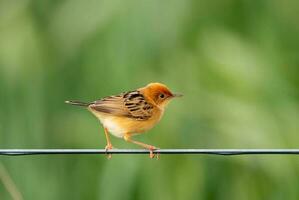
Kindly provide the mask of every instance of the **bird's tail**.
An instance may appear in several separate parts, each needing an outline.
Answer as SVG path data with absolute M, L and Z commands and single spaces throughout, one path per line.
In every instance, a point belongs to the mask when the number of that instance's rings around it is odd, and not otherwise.
M 90 105 L 90 103 L 86 103 L 78 101 L 72 100 L 68 101 L 65 101 L 65 103 L 78 106 L 86 107 Z

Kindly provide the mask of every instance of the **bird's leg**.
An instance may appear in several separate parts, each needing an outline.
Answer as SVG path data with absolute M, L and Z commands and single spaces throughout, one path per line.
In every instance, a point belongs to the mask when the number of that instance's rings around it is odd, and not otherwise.
M 109 133 L 107 128 L 104 128 L 104 130 L 106 138 L 107 144 L 105 148 L 106 152 L 111 149 L 113 149 L 113 147 L 110 140 Z M 110 159 L 111 159 L 112 155 L 111 154 L 107 154 L 107 158 Z
M 137 141 L 131 139 L 131 135 L 128 133 L 127 132 L 124 136 L 125 141 L 133 143 L 138 145 L 149 150 L 150 152 L 150 158 L 154 158 L 155 156 L 156 155 L 152 152 L 157 149 L 159 149 L 157 147 L 150 145 Z

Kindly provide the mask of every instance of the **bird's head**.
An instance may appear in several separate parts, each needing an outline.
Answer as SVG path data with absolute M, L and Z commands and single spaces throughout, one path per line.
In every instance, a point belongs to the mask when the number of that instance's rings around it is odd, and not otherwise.
M 170 101 L 171 100 L 176 97 L 180 97 L 183 95 L 179 94 L 176 94 L 172 93 L 166 85 L 159 83 L 151 83 L 149 84 L 143 88 L 142 87 L 142 91 L 146 98 L 150 99 L 151 100 L 158 106 L 161 108 L 164 108 Z

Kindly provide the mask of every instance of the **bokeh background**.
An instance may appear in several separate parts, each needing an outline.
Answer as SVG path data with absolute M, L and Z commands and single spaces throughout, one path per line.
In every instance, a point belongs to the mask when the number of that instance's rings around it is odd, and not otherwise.
M 84 109 L 64 104 L 64 100 L 73 99 L 89 101 L 143 86 L 150 82 L 161 82 L 166 84 L 174 91 L 183 93 L 185 97 L 172 102 L 160 123 L 148 133 L 135 139 L 164 148 L 299 148 L 299 2 L 270 0 L 257 1 L 235 0 L 218 1 L 200 0 L 166 0 L 162 1 L 136 0 L 123 1 L 117 0 L 91 1 L 71 0 L 56 1 L 52 0 L 34 1 L 24 0 L 20 1 L 0 1 L 0 148 L 103 148 L 105 144 L 104 133 L 98 121 Z M 145 155 L 115 155 L 110 161 L 101 155 L 49 155 L 51 156 L 1 157 L 0 178 L 0 200 L 15 199 L 45 200 L 62 199 L 107 199 L 111 200 L 152 199 L 162 200 L 189 199 L 227 199 L 231 200 L 262 199 L 299 199 L 299 156 L 246 156 L 228 157 L 200 155 L 162 155 L 159 161 L 150 159 Z M 139 148 L 120 139 L 112 138 L 113 145 L 119 148 Z

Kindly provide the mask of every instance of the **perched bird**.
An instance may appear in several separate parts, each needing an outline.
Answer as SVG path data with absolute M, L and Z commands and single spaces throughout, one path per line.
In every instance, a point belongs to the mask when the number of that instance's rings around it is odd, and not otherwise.
M 86 103 L 78 101 L 66 101 L 66 103 L 74 105 L 86 107 L 87 109 L 97 117 L 103 126 L 107 142 L 105 149 L 108 150 L 113 148 L 109 137 L 109 133 L 117 137 L 122 138 L 126 141 L 133 143 L 150 150 L 150 157 L 153 158 L 154 156 L 153 150 L 158 149 L 154 146 L 130 139 L 132 135 L 144 133 L 154 127 L 160 120 L 163 115 L 165 108 L 172 98 L 183 96 L 180 94 L 173 94 L 164 84 L 158 83 L 150 83 L 144 87 L 131 91 L 122 93 L 118 95 L 105 97 L 99 100 L 93 101 L 95 102 Z

